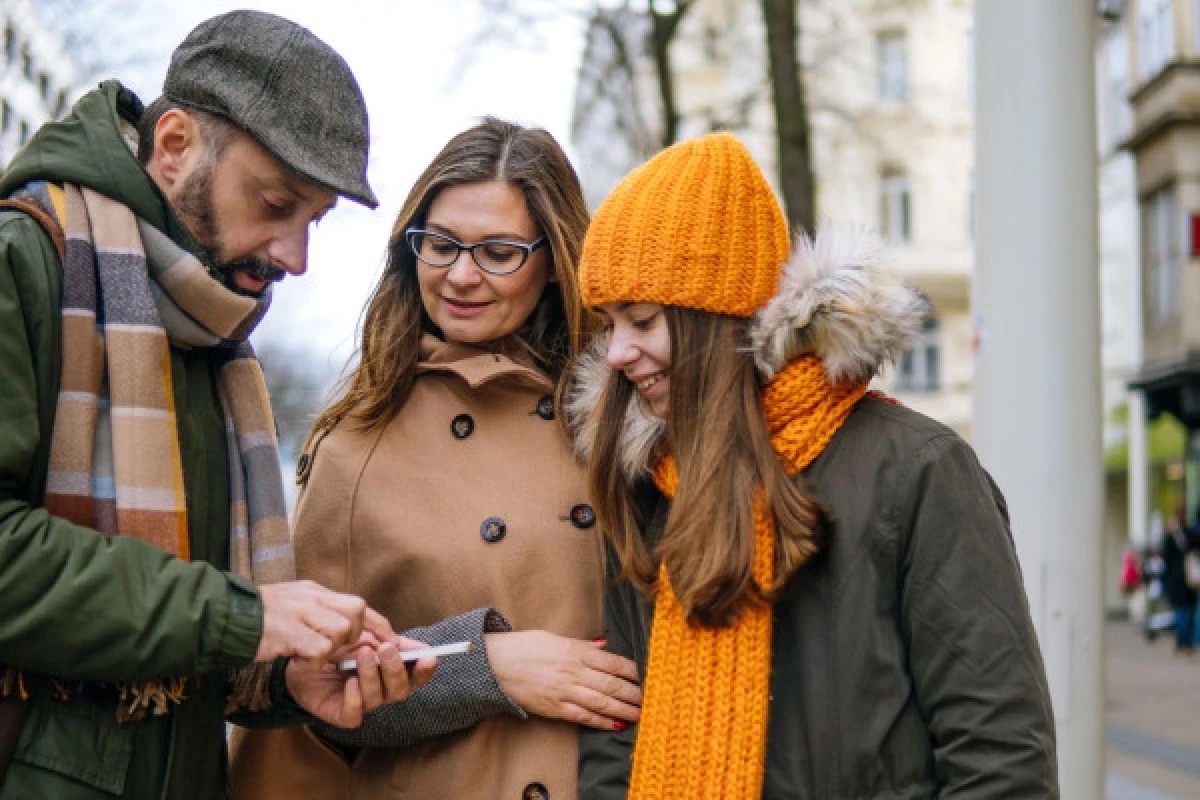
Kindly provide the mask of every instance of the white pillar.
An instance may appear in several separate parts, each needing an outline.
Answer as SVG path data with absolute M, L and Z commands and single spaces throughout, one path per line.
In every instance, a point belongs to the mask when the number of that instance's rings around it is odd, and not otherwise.
M 976 0 L 976 208 L 974 312 L 983 334 L 974 382 L 974 440 L 982 459 L 1008 498 L 1015 541 L 1048 673 L 1057 724 L 1060 778 L 1063 800 L 1095 800 L 1104 796 L 1103 494 L 1096 165 L 1093 82 L 1094 3 L 1081 0 Z
M 1148 470 L 1149 458 L 1145 395 L 1140 391 L 1130 391 L 1128 405 L 1128 487 L 1129 539 L 1136 547 L 1144 547 L 1148 542 L 1147 528 L 1149 515 L 1148 482 Z

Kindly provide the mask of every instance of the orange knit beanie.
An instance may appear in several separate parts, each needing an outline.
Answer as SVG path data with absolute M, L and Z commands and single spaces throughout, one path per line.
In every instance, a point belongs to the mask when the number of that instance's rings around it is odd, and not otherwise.
M 774 293 L 789 246 L 788 227 L 776 197 L 746 148 L 731 134 L 712 134 L 671 146 L 628 175 L 601 204 L 588 228 L 579 269 L 583 302 L 590 307 L 612 302 L 652 302 L 742 317 L 752 316 Z

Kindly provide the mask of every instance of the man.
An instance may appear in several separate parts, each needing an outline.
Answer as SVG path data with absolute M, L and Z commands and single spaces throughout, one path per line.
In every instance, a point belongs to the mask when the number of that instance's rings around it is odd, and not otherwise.
M 374 208 L 377 202 L 365 178 L 368 138 L 364 100 L 345 61 L 309 31 L 273 15 L 238 11 L 203 22 L 174 52 L 161 97 L 147 109 L 115 80 L 82 97 L 66 119 L 41 128 L 0 179 L 0 195 L 18 201 L 0 212 L 0 690 L 0 731 L 18 732 L 0 788 L 0 798 L 224 798 L 224 718 L 248 725 L 291 724 L 317 717 L 349 728 L 382 702 L 394 702 L 431 676 L 434 664 L 426 659 L 410 679 L 393 651 L 404 642 L 360 599 L 294 580 L 274 435 L 259 368 L 244 340 L 268 307 L 271 282 L 305 273 L 308 230 L 342 195 Z M 358 656 L 358 677 L 334 670 L 330 660 Z

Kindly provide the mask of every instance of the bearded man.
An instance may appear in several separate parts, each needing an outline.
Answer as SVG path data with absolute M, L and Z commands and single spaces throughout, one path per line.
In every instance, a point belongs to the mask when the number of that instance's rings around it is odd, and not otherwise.
M 0 349 L 0 697 L 0 798 L 216 798 L 226 796 L 225 718 L 247 725 L 280 725 L 320 719 L 349 728 L 382 702 L 395 702 L 431 676 L 434 664 L 425 659 L 410 678 L 392 651 L 405 643 L 360 599 L 294 580 L 273 424 L 260 370 L 246 339 L 269 305 L 272 282 L 306 272 L 309 229 L 343 196 L 373 208 L 378 203 L 366 179 L 368 133 L 365 103 L 347 63 L 310 31 L 273 15 L 242 11 L 211 18 L 193 30 L 173 55 L 161 98 L 147 108 L 115 80 L 83 96 L 65 119 L 42 126 L 0 179 Z M 330 660 L 358 653 L 357 678 L 331 668 Z

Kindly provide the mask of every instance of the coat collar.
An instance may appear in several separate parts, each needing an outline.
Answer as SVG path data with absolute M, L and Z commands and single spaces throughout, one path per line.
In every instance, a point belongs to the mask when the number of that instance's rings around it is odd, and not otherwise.
M 458 343 L 444 341 L 427 332 L 421 340 L 417 374 L 439 373 L 456 375 L 466 382 L 470 388 L 475 389 L 496 380 L 509 379 L 542 391 L 552 391 L 554 384 L 548 376 L 536 368 L 528 354 L 518 346 L 514 345 L 492 349 L 486 349 Z

